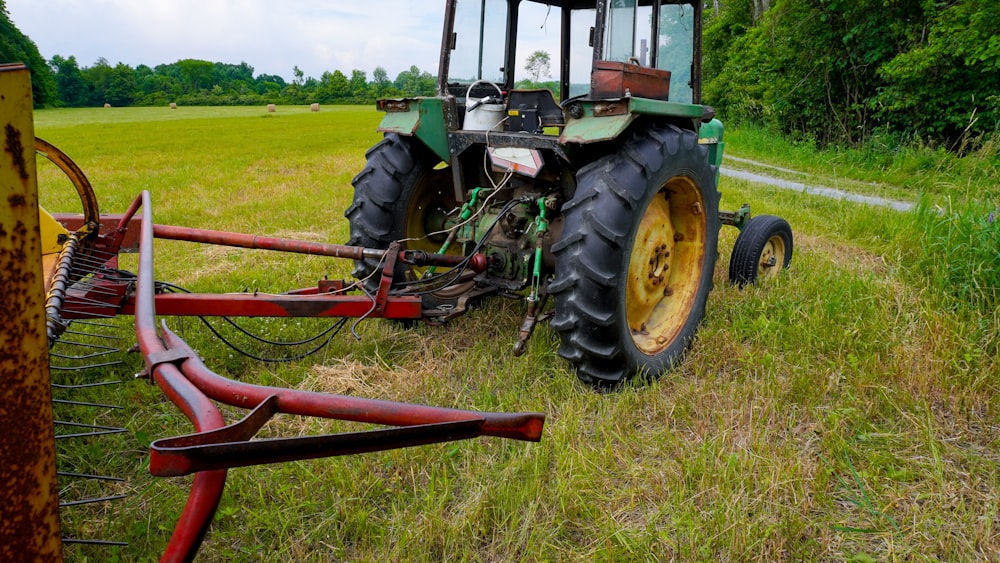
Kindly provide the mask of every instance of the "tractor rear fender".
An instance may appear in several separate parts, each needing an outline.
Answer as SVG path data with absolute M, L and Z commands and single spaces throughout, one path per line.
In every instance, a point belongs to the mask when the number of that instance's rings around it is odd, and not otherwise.
M 377 109 L 386 112 L 378 128 L 378 132 L 393 133 L 405 136 L 414 136 L 444 161 L 449 160 L 449 150 L 444 102 L 443 98 L 423 97 L 416 98 L 386 99 L 377 101 Z
M 697 130 L 706 115 L 706 106 L 634 97 L 597 100 L 579 99 L 563 104 L 568 111 L 569 118 L 560 138 L 560 143 L 584 144 L 612 140 L 620 137 L 632 123 L 642 116 L 674 118 L 670 121 L 690 121 L 692 130 Z

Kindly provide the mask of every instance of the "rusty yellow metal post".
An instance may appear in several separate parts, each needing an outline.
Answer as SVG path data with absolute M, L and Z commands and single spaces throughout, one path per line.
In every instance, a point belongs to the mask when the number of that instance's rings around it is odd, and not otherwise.
M 62 556 L 51 393 L 45 320 L 43 281 L 30 76 L 24 65 L 0 65 L 0 191 L 3 201 L 0 205 L 0 374 L 0 561 L 60 561 Z

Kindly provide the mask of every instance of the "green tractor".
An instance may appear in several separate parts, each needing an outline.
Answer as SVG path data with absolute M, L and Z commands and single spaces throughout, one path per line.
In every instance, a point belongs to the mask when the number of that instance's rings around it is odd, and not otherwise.
M 513 350 L 520 354 L 536 323 L 547 318 L 562 339 L 558 353 L 572 363 L 581 381 L 597 387 L 613 387 L 633 377 L 657 377 L 676 364 L 693 341 L 712 287 L 720 225 L 727 224 L 741 229 L 730 260 L 730 282 L 742 286 L 775 274 L 790 263 L 793 241 L 789 223 L 775 216 L 751 217 L 747 205 L 734 212 L 720 211 L 717 185 L 723 149 L 723 128 L 711 108 L 700 104 L 701 3 L 697 1 L 637 0 L 447 0 L 436 96 L 379 100 L 384 139 L 366 153 L 367 166 L 354 178 L 355 197 L 347 212 L 351 245 L 384 249 L 397 242 L 405 249 L 465 256 L 468 260 L 449 270 L 399 263 L 394 266 L 393 292 L 422 296 L 424 320 L 444 323 L 486 295 L 497 294 L 525 299 L 527 311 Z M 519 62 L 542 51 L 541 45 L 558 52 L 558 80 L 541 89 L 515 77 Z M 357 261 L 354 273 L 370 291 L 377 287 L 382 265 L 377 254 Z M 534 65 L 538 80 L 545 65 Z

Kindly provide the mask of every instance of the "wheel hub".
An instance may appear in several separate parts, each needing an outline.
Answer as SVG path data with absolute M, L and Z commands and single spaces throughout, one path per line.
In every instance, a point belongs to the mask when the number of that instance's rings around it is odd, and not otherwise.
M 684 177 L 675 177 L 649 202 L 638 225 L 632 248 L 625 289 L 627 321 L 635 346 L 645 354 L 655 355 L 671 344 L 684 325 L 696 300 L 696 294 L 702 272 L 701 262 L 705 249 L 705 226 L 703 208 L 697 187 Z
M 778 256 L 785 256 L 784 240 L 779 236 L 775 235 L 769 239 L 765 245 L 760 258 L 758 272 L 758 278 L 764 278 L 769 277 L 777 274 L 779 268 L 775 268 L 778 264 Z
M 629 326 L 634 333 L 648 332 L 648 320 L 654 308 L 663 300 L 664 296 L 673 293 L 669 285 L 675 233 L 670 218 L 670 205 L 666 198 L 655 197 L 647 209 L 639 225 L 628 272 L 627 299 Z

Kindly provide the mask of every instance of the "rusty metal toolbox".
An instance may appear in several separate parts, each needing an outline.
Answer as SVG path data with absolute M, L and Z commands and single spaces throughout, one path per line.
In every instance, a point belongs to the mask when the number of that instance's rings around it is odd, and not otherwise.
M 669 95 L 670 71 L 646 67 L 630 63 L 611 61 L 595 61 L 591 79 L 591 98 L 617 98 L 624 97 L 628 92 L 632 96 L 662 100 L 667 101 Z

